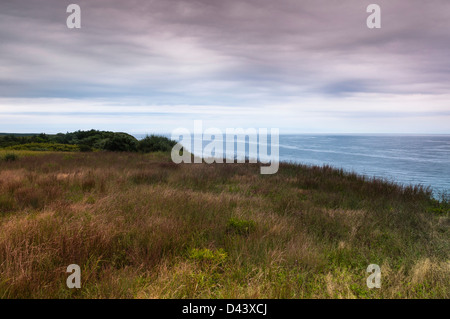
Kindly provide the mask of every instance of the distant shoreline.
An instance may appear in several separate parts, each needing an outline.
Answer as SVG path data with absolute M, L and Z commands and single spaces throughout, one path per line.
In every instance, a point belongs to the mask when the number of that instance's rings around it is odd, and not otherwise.
M 337 169 L 343 169 L 348 172 L 354 172 L 367 178 L 375 177 L 395 182 L 401 185 L 417 185 L 430 186 L 433 190 L 435 197 L 450 193 L 450 181 L 445 180 L 445 176 L 450 176 L 450 135 L 429 134 L 425 135 L 407 134 L 324 134 L 281 134 L 279 143 L 280 153 L 280 162 L 322 166 L 329 165 Z M 126 134 L 140 141 L 148 134 Z M 22 137 L 39 136 L 32 133 L 18 133 L 13 136 Z M 238 154 L 236 149 L 236 157 L 257 158 L 254 154 Z M 199 150 L 188 149 L 192 154 L 199 154 Z M 8 133 L 0 133 L 0 138 L 11 134 Z M 58 149 L 48 149 L 51 150 L 70 150 L 66 147 Z M 170 139 L 171 134 L 159 134 Z M 57 135 L 46 135 L 50 137 L 57 137 Z

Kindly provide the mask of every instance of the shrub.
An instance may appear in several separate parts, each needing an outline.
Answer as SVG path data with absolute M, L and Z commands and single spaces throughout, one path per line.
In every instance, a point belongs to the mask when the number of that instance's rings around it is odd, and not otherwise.
M 0 148 L 12 150 L 52 151 L 76 151 L 89 152 L 94 149 L 103 150 L 125 152 L 134 152 L 139 151 L 144 153 L 155 152 L 159 151 L 164 152 L 170 151 L 176 142 L 162 136 L 151 135 L 139 141 L 134 137 L 126 133 L 90 130 L 91 131 L 78 131 L 71 133 L 59 133 L 55 135 L 48 135 L 44 134 L 19 136 L 13 135 L 0 136 Z
M 137 140 L 132 136 L 125 133 L 115 133 L 113 137 L 107 140 L 105 144 L 104 149 L 110 151 L 129 152 L 133 152 L 137 151 Z
M 9 162 L 16 161 L 18 159 L 18 155 L 14 153 L 9 153 L 5 154 L 3 158 L 4 160 L 5 161 Z
M 81 144 L 80 146 L 79 144 L 79 148 L 81 152 L 92 152 L 93 150 L 91 146 L 85 144 Z
M 175 141 L 171 140 L 166 137 L 161 136 L 151 135 L 152 136 L 147 136 L 143 139 L 139 141 L 138 145 L 138 149 L 139 151 L 145 153 L 162 151 L 160 152 L 167 152 L 171 151 L 171 150 L 176 143 Z

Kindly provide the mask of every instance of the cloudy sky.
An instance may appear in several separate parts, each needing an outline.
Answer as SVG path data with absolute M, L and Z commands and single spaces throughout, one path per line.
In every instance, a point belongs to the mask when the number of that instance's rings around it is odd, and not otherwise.
M 281 133 L 425 133 L 450 134 L 450 1 L 446 0 L 313 0 L 88 0 L 0 0 L 0 132 L 43 132 L 52 133 L 94 128 L 133 133 L 171 132 L 176 127 L 192 128 L 194 120 L 203 120 L 205 127 L 278 127 Z M 382 29 L 368 29 L 366 8 L 371 3 L 379 4 L 382 10 Z M 71 2 L 81 6 L 81 29 L 68 29 L 66 8 Z

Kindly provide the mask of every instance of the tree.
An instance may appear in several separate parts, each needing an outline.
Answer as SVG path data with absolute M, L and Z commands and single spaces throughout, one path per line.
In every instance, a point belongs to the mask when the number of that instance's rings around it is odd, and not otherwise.
M 137 140 L 132 136 L 125 133 L 115 133 L 113 137 L 109 138 L 106 142 L 104 148 L 109 151 L 132 152 L 138 151 L 137 150 Z
M 165 137 L 161 136 L 151 135 L 152 136 L 147 136 L 143 139 L 139 141 L 138 147 L 138 151 L 145 153 L 161 151 L 164 152 L 172 151 L 171 150 L 176 143 L 176 142 Z

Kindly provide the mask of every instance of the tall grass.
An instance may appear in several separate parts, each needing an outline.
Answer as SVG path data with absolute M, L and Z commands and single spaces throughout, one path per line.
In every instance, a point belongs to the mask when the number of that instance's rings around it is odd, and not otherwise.
M 430 190 L 419 187 L 402 187 L 390 182 L 365 178 L 328 167 L 311 167 L 282 163 L 278 175 L 261 176 L 257 164 L 172 164 L 168 154 L 104 153 L 41 153 L 38 157 L 21 153 L 15 161 L 0 161 L 0 298 L 338 298 L 449 298 L 450 267 L 449 254 L 449 202 L 432 199 Z M 66 288 L 66 267 L 70 264 L 79 264 L 82 272 L 82 289 Z M 382 271 L 382 289 L 369 289 L 366 285 L 368 264 L 379 264 Z

